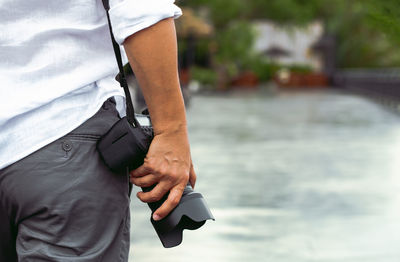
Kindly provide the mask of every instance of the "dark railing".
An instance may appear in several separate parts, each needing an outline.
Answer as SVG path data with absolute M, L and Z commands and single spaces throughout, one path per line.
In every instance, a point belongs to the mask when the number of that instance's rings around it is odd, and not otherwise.
M 340 70 L 335 73 L 332 80 L 334 86 L 374 96 L 384 97 L 395 100 L 400 100 L 400 68 L 395 68 L 393 69 L 356 69 Z

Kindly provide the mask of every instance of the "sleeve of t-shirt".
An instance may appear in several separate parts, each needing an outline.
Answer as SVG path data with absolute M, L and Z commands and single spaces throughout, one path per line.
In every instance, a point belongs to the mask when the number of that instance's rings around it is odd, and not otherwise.
M 109 13 L 115 39 L 121 45 L 127 37 L 143 29 L 151 26 L 164 19 L 174 17 L 172 18 L 177 18 L 183 14 L 180 8 L 174 4 L 174 0 L 111 0 Z

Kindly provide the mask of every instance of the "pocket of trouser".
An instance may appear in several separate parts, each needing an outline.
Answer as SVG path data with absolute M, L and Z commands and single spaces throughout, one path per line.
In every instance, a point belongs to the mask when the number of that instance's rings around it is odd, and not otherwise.
M 75 136 L 80 139 L 80 138 L 95 139 L 103 135 L 120 119 L 118 111 L 116 109 L 115 104 L 111 101 L 107 100 L 99 110 L 91 117 L 78 127 L 72 131 L 66 136 L 71 136 L 71 135 Z

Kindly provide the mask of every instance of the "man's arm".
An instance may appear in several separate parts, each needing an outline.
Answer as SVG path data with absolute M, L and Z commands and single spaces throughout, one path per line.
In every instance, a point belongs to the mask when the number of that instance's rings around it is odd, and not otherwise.
M 170 191 L 168 198 L 159 209 L 154 212 L 153 219 L 158 220 L 164 218 L 179 202 L 188 179 L 194 188 L 196 176 L 192 166 L 188 139 L 185 109 L 178 76 L 176 31 L 173 18 L 167 18 L 150 27 L 136 33 L 127 38 L 123 44 L 131 66 L 137 78 L 150 113 L 155 135 L 143 165 L 131 172 L 131 182 L 138 186 L 145 187 L 158 183 L 152 191 L 146 193 L 138 192 L 138 198 L 144 202 L 154 202 L 160 200 L 166 193 Z

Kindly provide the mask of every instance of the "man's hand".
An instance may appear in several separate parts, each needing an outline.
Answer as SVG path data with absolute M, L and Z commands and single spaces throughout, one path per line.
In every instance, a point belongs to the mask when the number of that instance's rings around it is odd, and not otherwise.
M 135 185 L 146 187 L 157 184 L 150 192 L 139 192 L 138 197 L 145 202 L 154 202 L 161 199 L 169 191 L 168 199 L 153 213 L 153 219 L 158 220 L 164 218 L 179 202 L 188 179 L 194 187 L 196 177 L 191 162 L 190 151 L 187 133 L 185 108 L 179 82 L 177 58 L 177 45 L 175 27 L 173 17 L 163 20 L 152 26 L 129 36 L 124 42 L 124 47 L 130 63 L 142 90 L 152 121 L 155 136 L 151 144 L 143 165 L 131 172 L 131 180 Z
M 193 188 L 195 184 L 196 177 L 191 160 L 189 149 L 189 145 L 186 139 L 181 139 L 187 137 L 185 130 L 175 132 L 170 134 L 166 133 L 156 135 L 153 140 L 143 165 L 131 172 L 131 182 L 136 185 L 142 187 L 148 187 L 157 184 L 150 192 L 139 192 L 137 195 L 140 200 L 144 202 L 155 202 L 161 199 L 165 194 L 169 193 L 167 200 L 153 213 L 153 220 L 160 220 L 169 214 L 178 204 L 181 198 L 183 191 L 189 181 Z

